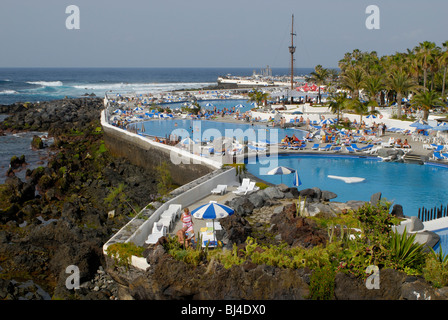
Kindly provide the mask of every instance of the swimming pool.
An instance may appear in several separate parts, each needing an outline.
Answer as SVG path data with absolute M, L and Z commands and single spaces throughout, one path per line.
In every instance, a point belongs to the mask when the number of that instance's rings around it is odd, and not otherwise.
M 435 206 L 446 205 L 448 201 L 447 195 L 448 191 L 448 168 L 441 166 L 411 164 L 387 162 L 382 162 L 375 158 L 365 158 L 353 156 L 331 155 L 290 155 L 279 155 L 276 162 L 274 157 L 269 161 L 265 158 L 261 157 L 258 162 L 250 161 L 247 165 L 248 171 L 266 181 L 276 184 L 282 182 L 289 186 L 293 186 L 294 175 L 278 176 L 266 175 L 268 167 L 281 166 L 289 167 L 297 170 L 302 184 L 299 189 L 316 187 L 336 193 L 338 197 L 332 201 L 345 202 L 351 200 L 369 201 L 372 194 L 382 192 L 382 198 L 403 206 L 404 214 L 408 216 L 417 216 L 419 207 L 431 208 Z M 365 181 L 358 183 L 345 183 L 344 181 L 328 178 L 328 175 L 365 178 Z
M 214 106 L 219 110 L 223 110 L 224 108 L 231 109 L 239 105 L 244 107 L 234 108 L 241 113 L 245 113 L 243 112 L 250 111 L 253 107 L 252 102 L 248 102 L 248 100 L 242 99 L 217 99 L 215 100 L 201 100 L 197 101 L 202 108 L 206 110 L 213 110 Z M 185 106 L 185 102 L 180 102 L 176 103 L 166 103 L 161 105 L 168 106 L 172 110 L 180 109 Z M 210 104 L 213 106 L 208 106 Z
M 246 136 L 248 141 L 256 141 L 267 140 L 273 143 L 278 143 L 286 135 L 291 136 L 294 134 L 298 139 L 303 139 L 307 132 L 302 130 L 289 128 L 284 129 L 268 127 L 265 125 L 252 125 L 248 123 L 230 123 L 207 120 L 201 120 L 170 119 L 166 120 L 153 120 L 142 122 L 146 134 L 163 138 L 168 137 L 171 133 L 183 138 L 189 137 L 196 141 L 197 139 L 201 141 L 215 139 L 219 137 L 234 137 L 239 141 L 243 140 Z M 141 123 L 137 127 L 141 132 Z
M 439 252 L 440 248 L 442 248 L 442 251 L 445 256 L 448 252 L 448 228 L 443 228 L 445 229 L 434 230 L 433 232 L 437 233 L 440 237 L 440 238 L 439 242 L 435 245 L 433 249 L 437 252 Z

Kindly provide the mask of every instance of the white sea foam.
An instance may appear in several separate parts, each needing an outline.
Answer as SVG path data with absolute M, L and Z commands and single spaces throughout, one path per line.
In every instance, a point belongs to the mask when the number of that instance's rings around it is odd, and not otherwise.
M 47 87 L 56 87 L 63 86 L 63 82 L 59 81 L 29 81 L 28 84 L 39 85 Z
M 116 91 L 120 91 L 141 93 L 158 92 L 174 90 L 188 88 L 200 88 L 206 86 L 216 84 L 214 83 L 202 83 L 186 82 L 184 83 L 120 83 L 100 84 L 96 84 L 74 85 L 73 88 L 80 89 L 98 91 L 104 92 L 109 90 Z
M 17 91 L 13 90 L 2 90 L 4 91 L 0 91 L 0 95 L 16 94 L 18 93 Z

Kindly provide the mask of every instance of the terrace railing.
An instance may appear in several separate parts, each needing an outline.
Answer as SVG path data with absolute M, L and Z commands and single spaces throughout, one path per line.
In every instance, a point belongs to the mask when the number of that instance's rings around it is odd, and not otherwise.
M 430 209 L 424 208 L 426 207 L 419 208 L 418 213 L 418 218 L 423 222 L 429 221 L 446 217 L 448 216 L 448 205 L 444 207 L 442 204 L 440 207 L 436 207 L 436 206 Z

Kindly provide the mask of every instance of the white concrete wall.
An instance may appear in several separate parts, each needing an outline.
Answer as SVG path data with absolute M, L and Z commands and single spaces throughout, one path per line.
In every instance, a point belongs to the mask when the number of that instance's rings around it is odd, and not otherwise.
M 164 150 L 172 155 L 180 161 L 195 164 L 203 164 L 211 167 L 217 169 L 221 168 L 222 164 L 221 163 L 208 158 L 202 157 L 198 155 L 192 154 L 185 150 L 182 150 L 176 147 L 167 145 L 153 141 L 149 139 L 139 135 L 120 128 L 114 126 L 110 124 L 106 121 L 105 114 L 105 109 L 101 113 L 101 124 L 105 132 L 114 132 L 122 136 L 123 138 L 128 140 L 132 143 L 134 142 L 140 144 L 146 145 Z
M 443 217 L 445 218 L 436 219 L 424 222 L 423 223 L 425 230 L 431 231 L 448 228 L 448 217 Z

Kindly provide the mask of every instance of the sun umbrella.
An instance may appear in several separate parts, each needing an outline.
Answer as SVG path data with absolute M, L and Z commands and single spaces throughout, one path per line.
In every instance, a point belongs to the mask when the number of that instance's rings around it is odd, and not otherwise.
M 285 174 L 290 174 L 295 172 L 295 170 L 291 168 L 280 166 L 271 170 L 266 174 L 271 175 L 281 175 L 281 184 L 282 182 L 282 176 Z
M 429 124 L 425 121 L 423 120 L 419 120 L 415 122 L 408 126 L 412 127 L 416 127 L 416 128 L 422 125 L 427 125 Z
M 210 201 L 210 203 L 201 206 L 191 211 L 191 215 L 195 218 L 200 219 L 211 219 L 212 221 L 213 235 L 215 235 L 214 224 L 214 219 L 221 219 L 229 216 L 234 214 L 234 210 L 226 205 L 220 204 L 214 201 Z
M 246 107 L 244 105 L 240 104 L 239 104 L 234 107 L 238 108 L 241 108 Z
M 441 131 L 448 131 L 448 123 L 444 122 L 434 127 L 432 127 L 432 130 Z
M 214 107 L 214 105 L 210 103 L 208 103 L 204 105 L 206 106 L 204 107 Z
M 334 120 L 332 119 L 325 119 L 321 121 L 321 124 L 333 124 L 334 122 Z
M 213 219 L 211 220 L 224 218 L 233 214 L 234 210 L 226 205 L 220 204 L 216 202 L 211 202 L 209 203 L 201 206 L 195 209 L 191 212 L 192 216 L 198 219 Z
M 372 115 L 369 115 L 365 118 L 370 119 L 376 119 L 377 117 L 376 116 L 371 114 Z
M 184 145 L 187 145 L 196 144 L 196 142 L 190 138 L 187 138 L 183 139 L 180 143 Z

